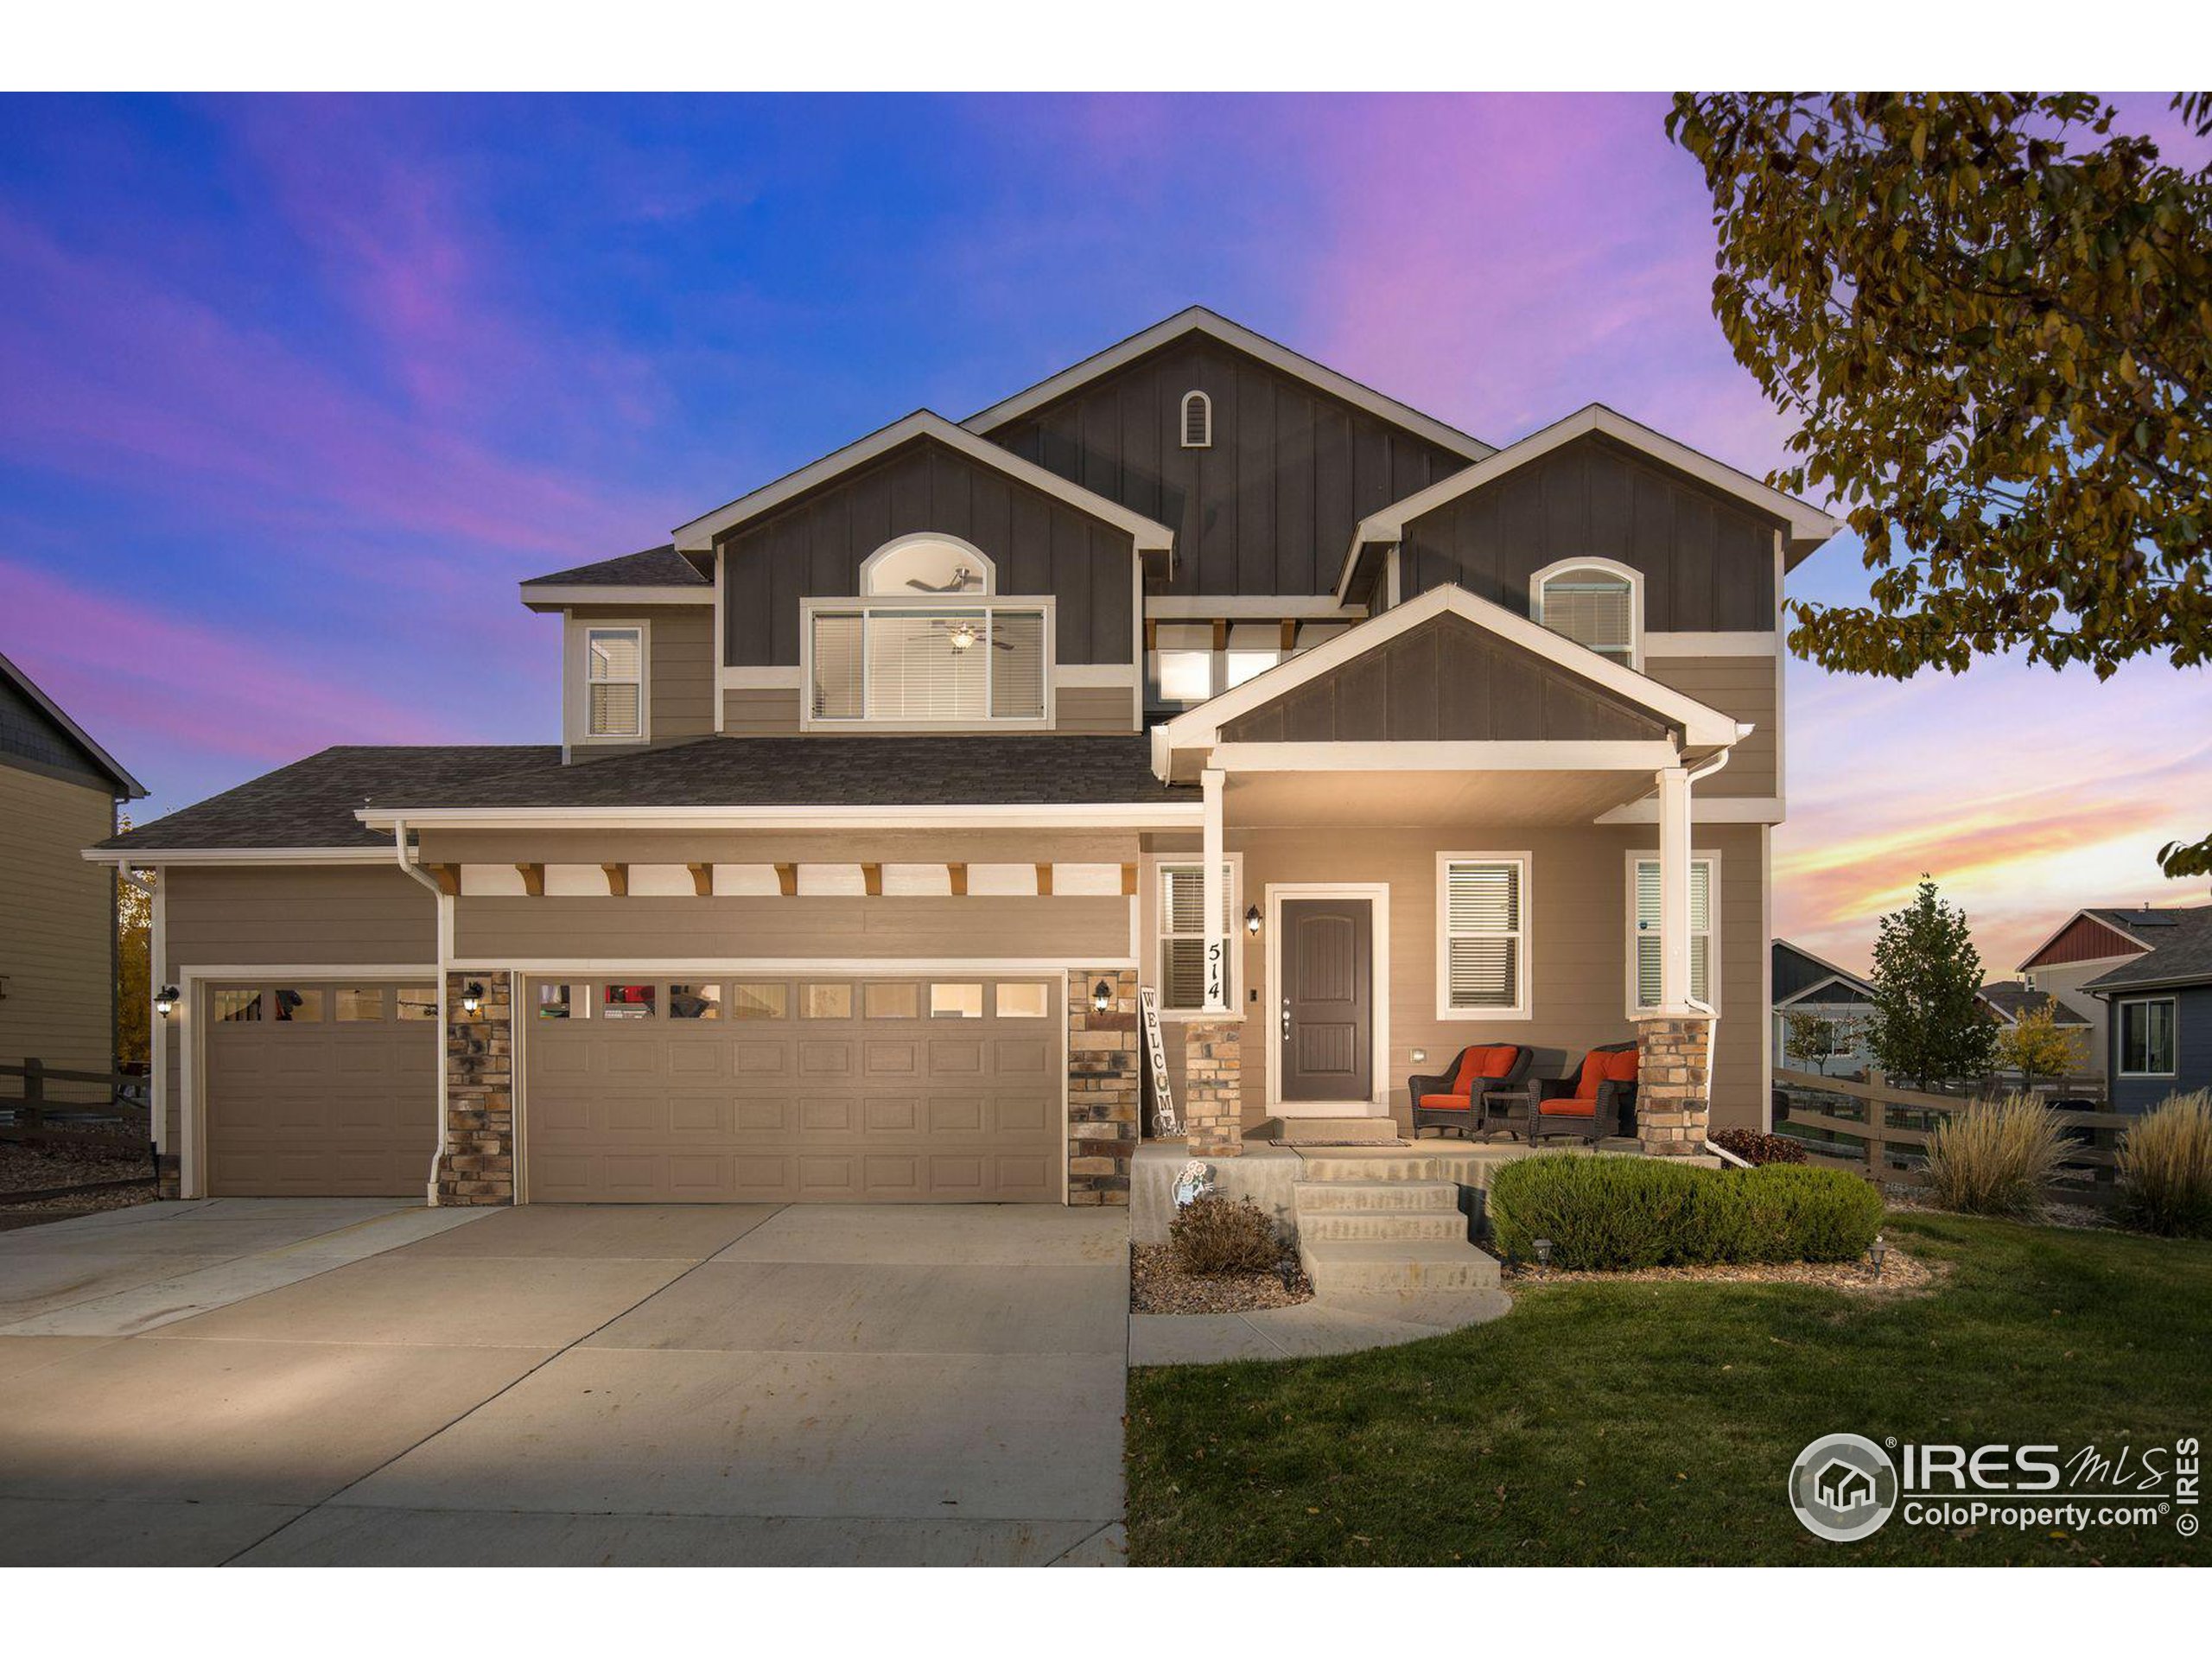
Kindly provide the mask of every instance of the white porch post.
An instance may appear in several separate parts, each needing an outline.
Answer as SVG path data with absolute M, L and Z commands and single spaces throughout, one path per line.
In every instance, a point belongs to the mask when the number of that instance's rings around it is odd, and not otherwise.
M 1671 1014 L 1687 1011 L 1691 988 L 1690 890 L 1691 880 L 1691 795 L 1688 769 L 1677 765 L 1657 771 L 1660 886 L 1660 1011 Z
M 1211 767 L 1203 772 L 1202 897 L 1205 918 L 1205 1011 L 1211 1013 L 1228 1012 L 1230 944 L 1223 915 L 1227 896 L 1222 885 L 1224 855 L 1224 799 L 1225 773 Z

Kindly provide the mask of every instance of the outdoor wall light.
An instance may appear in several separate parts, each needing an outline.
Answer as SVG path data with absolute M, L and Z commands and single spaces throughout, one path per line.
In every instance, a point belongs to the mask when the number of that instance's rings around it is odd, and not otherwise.
M 1868 1249 L 1867 1255 L 1872 1266 L 1873 1276 L 1878 1279 L 1881 1276 L 1884 1262 L 1888 1249 L 1884 1238 L 1878 1233 Z
M 473 1016 L 480 1011 L 485 993 L 485 988 L 481 982 L 472 981 L 466 987 L 461 1001 L 463 1014 Z
M 1255 904 L 1249 906 L 1244 918 L 1247 932 L 1256 938 L 1262 931 L 1262 913 Z
M 1540 1267 L 1548 1268 L 1553 1250 L 1553 1241 L 1546 1237 L 1540 1237 L 1533 1241 L 1533 1247 Z
M 1111 1010 L 1113 1004 L 1113 988 L 1108 981 L 1102 978 L 1094 986 L 1091 995 L 1091 1005 L 1095 1012 L 1103 1014 Z
M 172 1014 L 180 999 L 180 992 L 175 984 L 165 984 L 155 994 L 154 1005 L 156 1011 L 165 1019 Z

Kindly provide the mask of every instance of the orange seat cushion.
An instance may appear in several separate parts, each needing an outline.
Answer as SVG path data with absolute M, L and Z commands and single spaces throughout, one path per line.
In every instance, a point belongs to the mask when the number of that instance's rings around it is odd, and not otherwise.
M 1419 1104 L 1421 1109 L 1432 1110 L 1466 1110 L 1471 1108 L 1471 1095 L 1452 1095 L 1432 1094 L 1421 1096 Z
M 1637 1078 L 1639 1054 L 1637 1049 L 1630 1048 L 1624 1051 L 1611 1052 L 1592 1052 L 1586 1056 L 1582 1066 L 1574 1097 L 1579 1101 L 1595 1102 L 1601 1081 L 1631 1083 Z
M 1594 1094 L 1586 1097 L 1579 1094 L 1573 1097 L 1562 1097 L 1543 1103 L 1541 1110 L 1548 1116 L 1595 1116 L 1596 1107 Z
M 1517 1052 L 1516 1045 L 1470 1047 L 1464 1055 L 1453 1084 L 1454 1092 L 1464 1095 L 1471 1094 L 1473 1083 L 1478 1079 L 1492 1080 L 1502 1078 L 1510 1071 Z

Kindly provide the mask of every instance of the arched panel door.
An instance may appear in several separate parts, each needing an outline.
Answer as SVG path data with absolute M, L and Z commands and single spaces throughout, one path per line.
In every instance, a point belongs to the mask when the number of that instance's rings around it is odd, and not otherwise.
M 1283 1101 L 1364 1102 L 1372 1095 L 1372 906 L 1367 899 L 1286 899 L 1281 906 L 1282 1066 L 1280 1096 Z

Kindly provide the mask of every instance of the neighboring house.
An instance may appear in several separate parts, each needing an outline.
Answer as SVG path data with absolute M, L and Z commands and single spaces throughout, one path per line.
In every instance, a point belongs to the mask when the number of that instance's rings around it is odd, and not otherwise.
M 1780 606 L 1784 576 L 1835 531 L 1827 516 L 1598 405 L 1498 449 L 1202 309 L 1191 309 L 959 423 L 919 411 L 678 527 L 670 544 L 522 583 L 521 602 L 559 620 L 563 677 L 558 747 L 329 749 L 108 844 L 100 857 L 160 868 L 165 970 L 184 995 L 158 1048 L 166 1150 L 187 1192 L 435 1192 L 448 1199 L 1125 1200 L 1139 1128 L 1138 986 L 1160 995 L 1171 1073 L 1194 1150 L 1224 1154 L 1270 1116 L 1405 1116 L 1404 1079 L 1481 1040 L 1528 1043 L 1554 1076 L 1598 1043 L 1644 1040 L 1646 1138 L 1682 1151 L 1700 1132 L 1669 1101 L 1702 1065 L 1714 1008 L 1713 1119 L 1757 1127 L 1766 1112 L 1770 832 L 1783 817 Z
M 115 833 L 119 802 L 143 797 L 146 791 L 8 658 L 0 655 L 0 1060 L 15 1065 L 32 1057 L 58 1069 L 105 1072 L 115 1066 L 116 903 L 113 870 L 86 861 L 80 849 Z M 61 1099 L 105 1098 L 105 1090 L 56 1084 L 48 1094 Z M 0 1094 L 16 1095 L 21 1085 L 10 1078 Z
M 2122 912 L 2133 936 L 2152 943 L 2152 948 L 2091 979 L 2081 988 L 2108 1010 L 2107 1059 L 2112 1106 L 2117 1110 L 2145 1111 L 2173 1094 L 2212 1089 L 2212 906 Z
M 1873 988 L 1866 980 L 1778 938 L 1771 942 L 1772 1045 L 1778 1064 L 1840 1076 L 1861 1071 L 1872 1063 L 1866 1040 L 1867 1020 L 1873 1001 Z M 1792 1052 L 1789 1024 L 1794 1016 L 1823 1021 L 1832 1027 L 1837 1051 L 1823 1061 Z
M 2023 980 L 1989 982 L 1976 995 L 1977 1006 L 2000 1027 L 2016 1025 L 2024 1014 L 2050 1007 L 2056 1030 L 2073 1037 L 2076 1058 L 2063 1078 L 2041 1080 L 2046 1085 L 2104 1075 L 2104 1062 L 2094 1048 L 2092 1021 L 2050 993 L 2035 988 Z M 2018 1080 L 2018 1072 L 2009 1074 Z
M 2078 911 L 2023 959 L 2018 969 L 2025 989 L 2050 996 L 2063 1007 L 2088 1021 L 2088 1046 L 2101 1071 L 2108 1048 L 2107 1010 L 2103 1001 L 2084 990 L 2088 982 L 2153 949 L 2151 938 L 2172 912 L 2147 908 L 2093 907 Z

